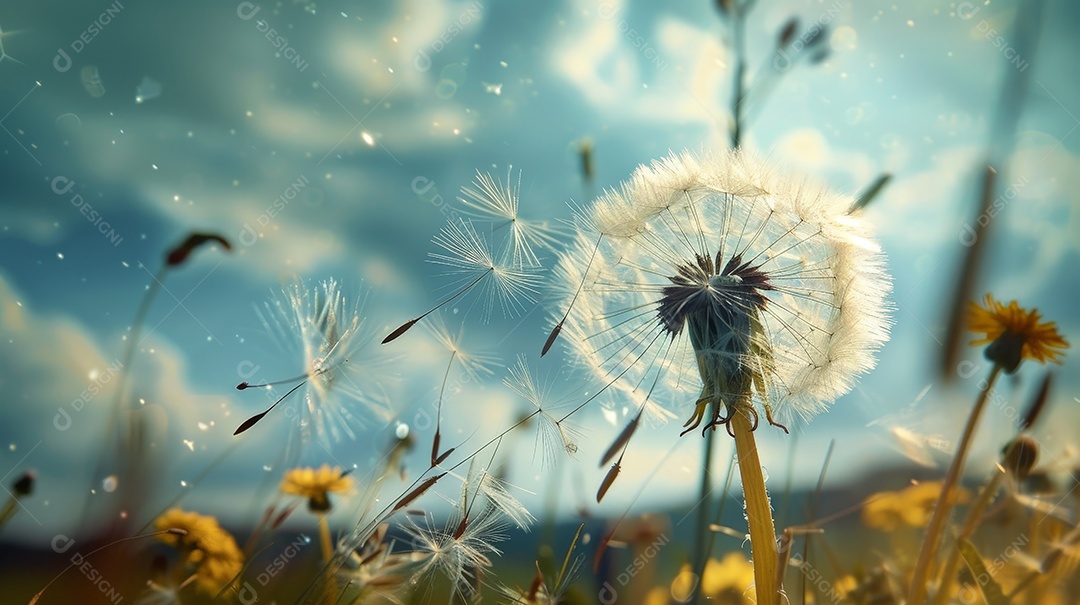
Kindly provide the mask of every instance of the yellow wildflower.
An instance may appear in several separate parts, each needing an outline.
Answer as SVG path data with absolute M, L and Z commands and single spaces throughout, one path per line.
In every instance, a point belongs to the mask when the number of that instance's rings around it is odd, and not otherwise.
M 711 598 L 720 603 L 740 604 L 744 602 L 744 594 L 749 595 L 747 591 L 754 583 L 754 573 L 752 564 L 746 559 L 742 552 L 735 551 L 727 554 L 719 561 L 711 559 L 707 562 L 702 585 L 702 592 L 706 597 Z
M 161 540 L 185 554 L 185 565 L 194 566 L 197 587 L 203 594 L 216 595 L 239 575 L 243 568 L 243 555 L 232 536 L 220 526 L 215 518 L 175 508 L 167 511 L 155 520 L 155 527 L 159 530 L 181 530 L 177 533 L 168 533 L 160 536 Z
M 754 573 L 752 565 L 741 552 L 729 552 L 721 560 L 711 559 L 707 562 L 702 583 L 701 594 L 715 603 L 726 605 L 747 605 L 753 602 L 753 591 L 749 589 L 754 585 Z M 677 601 L 684 601 L 689 597 L 696 579 L 688 563 L 682 569 L 671 585 L 671 596 Z
M 325 512 L 331 508 L 328 493 L 346 493 L 352 489 L 352 479 L 337 466 L 331 468 L 327 463 L 319 468 L 297 468 L 287 472 L 280 486 L 283 493 L 298 495 L 308 498 L 309 509 L 314 512 Z
M 882 492 L 873 495 L 864 502 L 862 513 L 863 522 L 868 528 L 889 532 L 893 531 L 902 523 L 903 519 L 899 509 L 896 492 Z
M 865 502 L 862 514 L 863 522 L 867 527 L 887 532 L 892 532 L 902 525 L 915 528 L 925 527 L 929 521 L 934 506 L 942 488 L 942 482 L 922 482 L 906 488 L 898 492 L 883 492 L 873 495 Z M 956 492 L 955 503 L 962 504 L 969 500 L 971 494 L 961 489 Z
M 1052 362 L 1060 364 L 1064 349 L 1069 347 L 1067 341 L 1058 333 L 1055 322 L 1040 322 L 1041 315 L 1037 309 L 1027 310 L 1020 307 L 1016 301 L 1012 301 L 1006 306 L 987 293 L 983 307 L 973 302 L 969 303 L 969 331 L 985 334 L 982 338 L 971 341 L 971 345 L 991 344 L 986 350 L 987 358 L 1001 365 L 1008 374 L 1014 372 L 1023 359 L 1030 359 L 1041 363 Z

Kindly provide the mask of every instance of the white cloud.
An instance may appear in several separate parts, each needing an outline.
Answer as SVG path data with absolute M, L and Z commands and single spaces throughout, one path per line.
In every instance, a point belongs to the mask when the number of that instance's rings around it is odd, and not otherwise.
M 20 514 L 13 523 L 13 534 L 27 536 L 39 530 L 37 520 L 50 530 L 72 531 L 92 469 L 102 452 L 113 456 L 116 438 L 106 442 L 108 420 L 123 368 L 120 341 L 114 347 L 98 344 L 88 330 L 69 317 L 39 313 L 29 306 L 5 277 L 0 274 L 0 327 L 6 338 L 0 350 L 0 363 L 6 370 L 0 384 L 13 404 L 0 407 L 3 442 L 8 444 L 1 463 L 13 470 L 37 469 L 38 483 L 33 496 L 24 501 L 29 514 Z M 233 424 L 227 397 L 192 391 L 181 352 L 151 335 L 146 339 L 131 367 L 135 379 L 130 390 L 135 404 L 150 428 L 152 448 L 161 459 L 175 462 L 188 450 L 181 439 L 189 439 L 200 452 L 211 434 L 219 434 Z M 212 428 L 199 429 L 200 421 Z

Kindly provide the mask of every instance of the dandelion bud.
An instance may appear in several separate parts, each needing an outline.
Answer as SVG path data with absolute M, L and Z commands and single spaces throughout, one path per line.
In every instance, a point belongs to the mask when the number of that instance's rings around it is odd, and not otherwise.
M 791 17 L 780 31 L 777 44 L 778 48 L 783 48 L 789 45 L 795 36 L 799 22 L 797 17 Z
M 16 497 L 24 497 L 31 494 L 36 480 L 36 474 L 32 471 L 26 471 L 13 485 L 12 493 Z
M 180 244 L 169 251 L 166 257 L 166 266 L 176 266 L 184 263 L 193 251 L 197 248 L 209 242 L 215 242 L 219 244 L 226 250 L 231 250 L 232 246 L 226 239 L 219 235 L 211 233 L 199 233 L 193 232 Z
M 1019 436 L 1004 447 L 1002 451 L 1002 465 L 1007 471 L 1015 474 L 1018 478 L 1022 479 L 1027 477 L 1037 462 L 1039 446 L 1035 440 L 1026 436 Z
M 1047 495 L 1057 493 L 1057 489 L 1053 482 L 1045 470 L 1030 470 L 1024 480 L 1023 492 L 1039 495 Z

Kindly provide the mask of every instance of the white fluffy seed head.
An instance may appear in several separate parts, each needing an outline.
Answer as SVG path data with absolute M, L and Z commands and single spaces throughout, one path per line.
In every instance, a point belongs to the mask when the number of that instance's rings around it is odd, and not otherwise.
M 885 297 L 891 286 L 869 225 L 848 213 L 853 201 L 805 181 L 779 174 L 742 152 L 723 152 L 709 155 L 675 154 L 637 169 L 628 182 L 596 199 L 586 220 L 579 220 L 577 237 L 558 262 L 557 281 L 565 296 L 557 320 L 570 307 L 562 334 L 582 362 L 600 378 L 611 383 L 620 400 L 642 405 L 655 417 L 664 417 L 663 409 L 670 406 L 680 415 L 693 406 L 703 385 L 698 367 L 699 351 L 695 351 L 683 323 L 660 321 L 661 301 L 683 268 L 699 266 L 700 257 L 712 273 L 687 287 L 701 300 L 719 300 L 724 284 L 740 281 L 719 275 L 742 266 L 744 275 L 761 274 L 768 284 L 754 291 L 765 299 L 756 311 L 759 331 L 749 346 L 757 352 L 732 361 L 761 375 L 752 395 L 759 404 L 770 407 L 777 418 L 812 416 L 852 388 L 855 377 L 875 366 L 874 352 L 888 339 L 889 315 Z M 683 307 L 669 302 L 668 311 Z

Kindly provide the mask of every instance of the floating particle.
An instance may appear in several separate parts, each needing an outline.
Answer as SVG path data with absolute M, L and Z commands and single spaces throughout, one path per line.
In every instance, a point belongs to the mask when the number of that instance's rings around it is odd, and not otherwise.
M 857 41 L 858 37 L 855 29 L 849 26 L 842 26 L 834 30 L 829 39 L 829 43 L 832 50 L 836 51 L 853 50 L 857 49 Z
M 99 98 L 105 94 L 105 90 L 97 67 L 93 65 L 86 65 L 80 71 L 80 80 L 86 91 L 94 98 Z
M 458 85 L 455 81 L 444 78 L 436 85 L 436 94 L 439 98 L 446 99 L 453 97 L 457 90 Z
M 364 131 L 360 134 L 362 139 L 368 146 L 374 147 L 375 141 L 373 137 L 370 133 Z
M 187 446 L 189 450 L 193 452 L 194 450 L 194 442 L 193 440 L 183 439 L 183 443 Z
M 137 87 L 135 101 L 139 103 L 158 97 L 162 91 L 162 85 L 158 82 L 148 77 L 144 76 Z
M 118 485 L 118 479 L 115 475 L 111 475 L 102 480 L 102 490 L 108 493 L 112 493 L 117 489 Z
M 397 439 L 402 440 L 407 438 L 409 434 L 409 427 L 406 423 L 402 423 L 397 425 L 395 429 L 395 435 Z
M 493 94 L 497 96 L 501 96 L 502 83 L 497 83 L 493 84 L 482 82 L 486 93 Z

